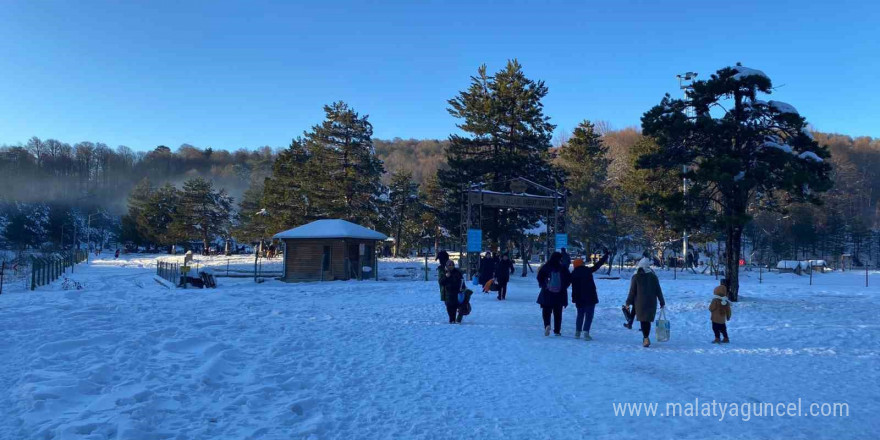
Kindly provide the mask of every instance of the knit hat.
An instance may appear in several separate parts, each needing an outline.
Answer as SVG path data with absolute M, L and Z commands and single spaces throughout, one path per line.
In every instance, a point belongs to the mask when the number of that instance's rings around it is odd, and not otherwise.
M 637 267 L 646 271 L 650 270 L 653 263 L 653 261 L 647 257 L 643 257 L 637 264 Z
M 714 295 L 724 297 L 726 297 L 728 292 L 726 287 L 722 285 L 718 285 L 720 286 L 715 287 L 714 292 L 713 290 Z
M 577 258 L 573 260 L 573 265 L 575 268 L 580 267 L 584 265 L 584 260 L 580 258 Z

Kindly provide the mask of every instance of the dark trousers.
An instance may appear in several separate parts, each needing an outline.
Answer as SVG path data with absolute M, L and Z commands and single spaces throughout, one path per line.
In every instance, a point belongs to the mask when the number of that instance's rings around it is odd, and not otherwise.
M 498 297 L 500 299 L 506 299 L 506 297 L 508 281 L 498 281 L 498 288 L 499 286 Z
M 589 333 L 594 316 L 595 308 L 596 304 L 588 304 L 577 308 L 576 327 L 577 332 L 585 331 Z
M 446 302 L 446 308 L 449 320 L 449 323 L 457 322 L 461 322 L 463 317 L 458 311 L 459 304 L 456 302 Z
M 640 321 L 641 329 L 644 338 L 649 338 L 651 329 L 651 322 L 649 321 Z
M 560 305 L 552 308 L 548 307 L 542 308 L 542 314 L 544 325 L 545 327 L 550 326 L 550 317 L 552 312 L 553 318 L 553 332 L 560 335 L 560 331 L 562 319 L 563 306 Z
M 712 323 L 712 329 L 714 333 L 716 339 L 720 339 L 721 334 L 725 339 L 729 339 L 728 335 L 727 330 L 726 324 L 720 324 L 713 322 Z

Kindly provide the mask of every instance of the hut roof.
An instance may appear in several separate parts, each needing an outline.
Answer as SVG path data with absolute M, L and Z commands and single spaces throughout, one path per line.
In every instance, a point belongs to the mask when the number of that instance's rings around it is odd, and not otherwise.
M 340 219 L 322 219 L 291 229 L 275 234 L 273 238 L 288 239 L 316 239 L 345 238 L 375 240 L 384 240 L 388 237 L 381 233 L 353 223 Z

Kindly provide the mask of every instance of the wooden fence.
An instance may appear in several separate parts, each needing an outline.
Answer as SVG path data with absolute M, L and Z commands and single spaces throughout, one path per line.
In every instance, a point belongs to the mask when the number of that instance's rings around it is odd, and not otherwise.
M 73 273 L 75 266 L 79 263 L 86 261 L 87 257 L 87 251 L 83 250 L 76 250 L 76 251 L 64 253 L 43 257 L 31 257 L 31 280 L 30 287 L 33 291 L 36 287 L 48 284 L 65 274 L 68 269 Z

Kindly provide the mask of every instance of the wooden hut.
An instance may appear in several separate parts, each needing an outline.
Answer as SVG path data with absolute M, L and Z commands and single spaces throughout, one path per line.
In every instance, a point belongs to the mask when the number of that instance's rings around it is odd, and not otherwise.
M 273 236 L 284 243 L 284 259 L 282 280 L 290 282 L 365 279 L 377 276 L 376 245 L 387 238 L 384 234 L 341 219 L 328 219 L 315 221 L 277 234 Z

